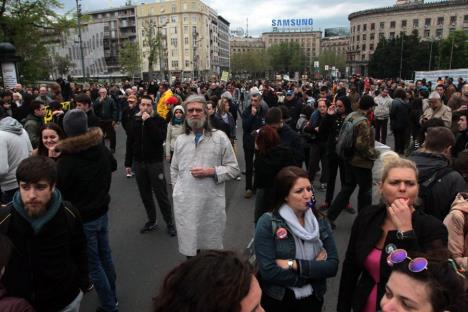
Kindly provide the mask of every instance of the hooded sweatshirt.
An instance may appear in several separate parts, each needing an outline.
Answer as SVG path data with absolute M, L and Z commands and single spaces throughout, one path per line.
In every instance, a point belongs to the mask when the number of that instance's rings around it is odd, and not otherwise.
M 468 200 L 463 198 L 462 194 L 458 194 L 451 208 L 450 212 L 447 216 L 444 221 L 448 231 L 448 248 L 455 260 L 463 269 L 468 270 Z
M 6 117 L 0 120 L 0 186 L 3 192 L 18 188 L 18 184 L 16 180 L 16 170 L 20 162 L 32 154 L 32 146 L 28 134 L 21 124 L 15 119 L 11 117 Z

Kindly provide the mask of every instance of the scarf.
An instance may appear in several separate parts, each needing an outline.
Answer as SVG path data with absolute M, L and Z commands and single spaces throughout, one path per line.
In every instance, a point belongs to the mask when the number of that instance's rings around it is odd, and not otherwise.
M 280 216 L 285 220 L 294 237 L 296 252 L 295 258 L 302 260 L 314 260 L 321 250 L 323 245 L 320 239 L 319 226 L 316 218 L 311 209 L 309 209 L 305 212 L 304 219 L 304 227 L 300 224 L 298 219 L 293 210 L 286 204 L 284 204 L 280 207 L 279 212 Z M 290 287 L 294 292 L 296 300 L 312 295 L 313 291 L 311 284 L 309 284 L 302 287 Z
M 31 218 L 26 212 L 24 208 L 23 203 L 21 199 L 19 190 L 16 192 L 13 198 L 13 206 L 16 211 L 30 224 L 35 234 L 37 234 L 58 212 L 62 202 L 62 198 L 61 194 L 58 189 L 55 189 L 52 195 L 52 197 L 49 203 L 45 213 L 41 216 L 36 218 Z
M 182 118 L 178 118 L 174 117 L 172 120 L 172 124 L 175 125 L 180 125 L 184 123 L 184 119 Z

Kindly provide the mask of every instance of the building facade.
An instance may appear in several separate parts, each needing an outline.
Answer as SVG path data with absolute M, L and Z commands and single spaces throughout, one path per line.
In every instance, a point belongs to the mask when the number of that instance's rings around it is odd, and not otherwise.
M 228 44 L 226 48 L 226 34 L 229 34 L 229 23 L 224 19 L 219 17 L 215 11 L 199 0 L 175 0 L 137 5 L 136 9 L 137 23 L 137 35 L 139 47 L 143 54 L 142 69 L 144 78 L 172 79 L 177 78 L 181 79 L 188 78 L 206 78 L 213 74 L 217 74 L 229 63 Z M 145 34 L 145 27 L 153 27 L 156 33 L 161 36 L 161 47 L 158 60 L 155 60 L 151 77 L 148 59 L 149 48 Z
M 318 58 L 320 51 L 320 43 L 322 35 L 322 31 L 310 31 L 306 32 L 267 32 L 262 34 L 262 39 L 265 45 L 266 50 L 273 45 L 277 45 L 284 42 L 294 42 L 298 43 L 301 47 L 303 51 L 306 58 L 306 67 L 312 66 L 314 59 Z
M 341 55 L 346 56 L 347 51 L 348 49 L 350 36 L 339 36 L 337 37 L 325 37 L 321 39 L 320 46 L 320 53 L 327 52 L 332 52 L 332 53 Z
M 261 52 L 265 50 L 265 42 L 261 39 L 263 38 L 241 37 L 231 37 L 230 42 L 230 47 L 231 55 L 242 53 L 253 52 Z
M 382 38 L 391 39 L 403 33 L 409 35 L 416 29 L 422 40 L 434 40 L 447 37 L 450 33 L 456 30 L 463 30 L 468 33 L 468 0 L 456 0 L 437 2 L 425 3 L 421 0 L 414 1 L 408 0 L 398 0 L 394 6 L 390 7 L 366 10 L 353 13 L 349 15 L 351 34 L 347 54 L 347 65 L 350 70 L 350 74 L 367 74 L 367 69 L 368 63 L 379 42 Z
M 220 73 L 223 71 L 229 71 L 230 67 L 230 23 L 225 19 L 221 16 L 218 16 L 218 67 L 217 71 Z

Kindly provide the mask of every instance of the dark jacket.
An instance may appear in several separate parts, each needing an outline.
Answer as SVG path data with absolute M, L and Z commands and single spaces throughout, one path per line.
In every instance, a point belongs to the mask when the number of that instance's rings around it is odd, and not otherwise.
M 42 124 L 43 126 L 43 122 L 42 118 L 38 117 L 33 114 L 30 113 L 25 119 L 21 121 L 24 126 L 24 128 L 27 132 L 29 136 L 33 149 L 36 149 L 38 146 L 40 138 L 40 131 Z
M 255 138 L 252 132 L 262 127 L 265 123 L 265 119 L 267 111 L 261 106 L 258 106 L 257 112 L 254 117 L 251 112 L 252 105 L 250 105 L 243 111 L 242 115 L 243 137 L 243 149 L 249 149 L 254 150 L 255 142 Z
M 397 98 L 392 101 L 390 112 L 390 122 L 392 130 L 399 130 L 407 128 L 410 126 L 410 118 L 411 108 L 410 104 L 406 102 L 399 98 Z
M 344 114 L 336 114 L 332 115 L 328 114 L 324 117 L 319 129 L 327 134 L 327 154 L 337 156 L 336 151 L 336 145 L 338 141 L 338 138 L 344 119 L 347 116 Z
M 296 125 L 300 115 L 303 105 L 303 101 L 295 95 L 293 99 L 289 101 L 286 99 L 284 100 L 284 104 L 288 110 L 290 120 L 288 123 L 291 128 L 295 128 Z
M 7 292 L 3 285 L 0 282 L 0 311 L 5 312 L 33 312 L 35 311 L 32 307 L 25 299 L 7 296 Z
M 327 261 L 305 260 L 296 259 L 299 267 L 299 271 L 292 271 L 283 269 L 276 265 L 275 259 L 295 259 L 296 253 L 295 243 L 293 235 L 286 222 L 277 212 L 263 214 L 257 223 L 254 241 L 255 252 L 262 284 L 262 289 L 265 294 L 277 300 L 282 300 L 288 287 L 301 287 L 311 283 L 313 290 L 313 295 L 321 301 L 326 291 L 326 278 L 335 276 L 338 269 L 338 254 L 332 231 L 327 220 L 323 218 L 318 218 L 320 230 L 320 238 L 327 253 Z M 273 228 L 272 220 L 275 220 L 276 229 L 282 227 L 286 229 L 288 233 L 287 239 L 278 239 Z
M 468 130 L 463 130 L 465 131 L 461 131 L 457 137 L 456 140 L 455 144 L 452 149 L 452 156 L 456 158 L 460 152 L 461 152 L 468 149 Z
M 361 311 L 366 303 L 369 295 L 375 283 L 372 278 L 364 267 L 364 263 L 367 257 L 383 235 L 382 226 L 386 217 L 386 209 L 385 205 L 376 205 L 368 207 L 359 213 L 353 224 L 345 259 L 343 265 L 338 297 L 337 312 Z M 425 252 L 434 248 L 446 247 L 448 238 L 447 230 L 443 223 L 435 218 L 426 214 L 420 210 L 416 210 L 412 216 L 412 223 L 415 237 L 402 240 L 397 239 L 396 235 L 396 231 L 389 231 L 386 236 L 384 246 L 392 244 L 409 252 Z M 380 282 L 378 286 L 377 305 L 385 292 L 385 285 L 390 275 L 391 270 L 386 261 L 388 255 L 383 249 L 380 264 Z
M 301 167 L 304 159 L 304 149 L 300 135 L 296 132 L 287 124 L 283 124 L 283 126 L 277 130 L 281 140 L 281 145 L 290 148 L 294 153 L 294 159 L 295 165 Z
M 163 143 L 166 137 L 165 129 L 168 129 L 164 119 L 158 115 L 149 118 L 145 121 L 142 120 L 141 116 L 135 116 L 131 124 L 132 126 L 132 130 L 128 132 L 128 142 L 125 163 L 125 167 L 131 167 L 133 159 L 139 162 L 154 163 L 163 161 L 164 153 Z
M 102 101 L 100 101 L 100 98 L 97 98 L 93 104 L 93 108 L 95 113 L 101 120 L 106 121 L 112 120 L 113 121 L 117 122 L 119 119 L 119 114 L 118 107 L 114 100 L 109 96 L 108 96 Z
M 131 125 L 131 124 L 134 118 L 134 117 L 139 111 L 138 107 L 136 105 L 133 109 L 128 106 L 123 109 L 122 114 L 121 120 L 122 126 L 127 134 L 127 136 L 132 126 Z
M 289 148 L 281 145 L 275 147 L 269 151 L 264 155 L 260 154 L 257 152 L 254 160 L 255 176 L 254 178 L 257 188 L 269 188 L 273 187 L 274 180 L 278 172 L 283 168 L 289 166 L 295 165 L 294 156 L 294 152 Z
M 64 199 L 71 202 L 75 208 L 79 210 L 84 223 L 94 220 L 103 215 L 107 212 L 110 199 L 109 191 L 110 189 L 112 172 L 116 170 L 117 166 L 116 160 L 107 148 L 102 144 L 103 134 L 101 128 L 92 128 L 86 133 L 78 136 L 66 138 L 58 143 L 56 149 L 61 152 L 57 165 L 58 173 L 57 187 L 61 192 Z
M 449 212 L 452 204 L 456 196 L 459 192 L 463 192 L 465 183 L 463 178 L 460 173 L 456 171 L 452 171 L 444 176 L 432 186 L 432 192 L 437 195 L 433 197 L 434 200 L 433 207 L 438 208 L 438 212 L 435 216 L 442 221 Z M 419 173 L 418 181 L 426 181 L 438 171 L 449 166 L 449 162 L 445 155 L 426 152 L 415 151 L 408 158 L 416 163 Z
M 79 293 L 80 289 L 85 292 L 89 284 L 86 240 L 79 214 L 72 206 L 66 207 L 62 204 L 57 213 L 35 234 L 29 222 L 14 209 L 11 209 L 7 232 L 6 234 L 13 243 L 13 252 L 2 281 L 7 289 L 9 296 L 24 298 L 30 302 L 38 312 L 54 312 L 59 311 L 72 302 Z
M 216 113 L 212 116 L 217 120 L 215 124 L 221 128 L 216 128 L 216 126 L 213 126 L 217 129 L 221 130 L 226 133 L 226 134 L 230 140 L 231 138 L 231 140 L 236 138 L 236 123 L 232 114 L 228 112 L 227 115 L 228 123 L 225 122 L 222 117 L 220 113 Z
M 88 128 L 93 127 L 99 127 L 100 125 L 100 118 L 96 116 L 96 115 L 93 110 L 94 109 L 91 109 L 87 112 L 86 112 L 88 119 Z

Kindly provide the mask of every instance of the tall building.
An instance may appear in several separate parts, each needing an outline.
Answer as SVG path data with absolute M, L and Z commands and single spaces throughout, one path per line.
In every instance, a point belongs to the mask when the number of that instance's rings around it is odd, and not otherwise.
M 230 65 L 230 39 L 229 41 L 230 35 L 230 23 L 225 19 L 221 16 L 218 16 L 218 62 L 219 72 L 225 71 L 229 71 Z
M 463 30 L 468 34 L 468 0 L 456 0 L 426 3 L 422 0 L 398 0 L 394 6 L 389 7 L 366 10 L 353 13 L 348 16 L 350 23 L 351 35 L 348 48 L 347 57 L 347 64 L 350 68 L 352 74 L 367 74 L 367 67 L 371 56 L 374 52 L 379 42 L 382 38 L 391 39 L 403 33 L 409 35 L 416 29 L 422 40 L 434 40 L 447 37 L 450 33 L 456 30 Z
M 144 78 L 150 78 L 150 71 L 148 59 L 149 48 L 146 42 L 145 30 L 150 24 L 155 33 L 162 37 L 159 57 L 153 64 L 153 78 L 160 78 L 176 77 L 180 79 L 195 77 L 202 77 L 206 78 L 213 74 L 218 74 L 229 62 L 229 55 L 226 51 L 226 34 L 229 34 L 229 23 L 223 18 L 218 16 L 215 11 L 199 0 L 172 0 L 162 2 L 142 4 L 136 7 L 137 24 L 137 35 L 139 47 L 143 55 L 142 69 Z
M 322 35 L 322 31 L 308 31 L 306 32 L 267 32 L 262 34 L 262 39 L 265 43 L 265 47 L 267 50 L 270 46 L 279 44 L 285 42 L 294 42 L 298 43 L 301 47 L 303 51 L 306 58 L 306 67 L 312 66 L 314 59 L 318 57 L 320 53 L 320 43 Z
M 347 51 L 350 37 L 348 36 L 339 36 L 335 37 L 325 37 L 321 39 L 320 48 L 320 53 L 326 52 L 330 52 L 341 55 L 346 56 Z
M 263 38 L 241 37 L 231 37 L 230 41 L 230 45 L 231 55 L 242 53 L 253 52 L 253 51 L 260 52 L 265 50 L 265 42 L 261 39 Z

